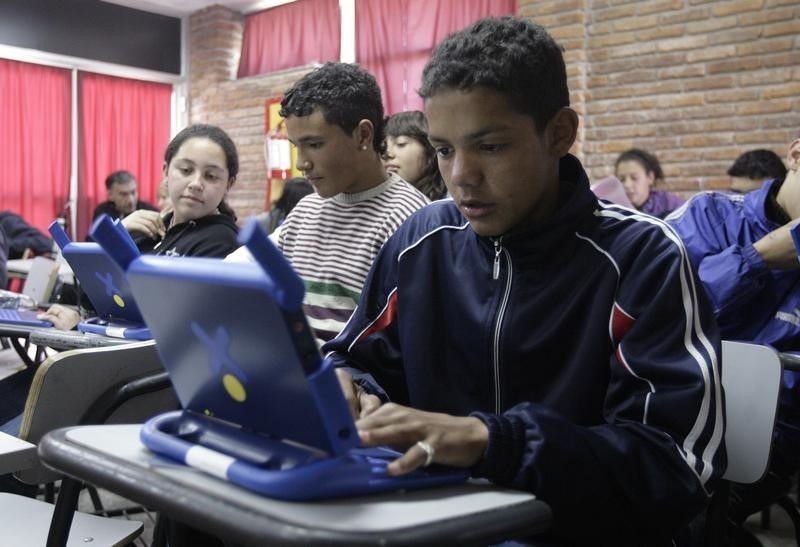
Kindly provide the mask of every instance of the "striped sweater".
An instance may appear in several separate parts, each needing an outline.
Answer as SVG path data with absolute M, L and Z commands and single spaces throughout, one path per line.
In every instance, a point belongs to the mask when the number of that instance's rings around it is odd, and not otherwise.
M 314 193 L 303 198 L 287 217 L 280 230 L 278 245 L 304 281 L 306 290 L 304 308 L 310 324 L 315 331 L 319 345 L 331 339 L 342 329 L 357 305 L 364 282 L 375 257 L 385 242 L 411 213 L 428 203 L 427 197 L 393 173 L 383 183 L 366 191 L 352 194 L 339 194 L 326 200 Z

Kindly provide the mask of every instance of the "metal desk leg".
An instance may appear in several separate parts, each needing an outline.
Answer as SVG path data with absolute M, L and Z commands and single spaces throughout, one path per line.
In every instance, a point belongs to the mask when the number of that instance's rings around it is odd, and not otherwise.
M 71 478 L 63 478 L 50 526 L 46 547 L 64 547 L 67 543 L 74 513 L 76 508 L 81 487 L 81 482 Z

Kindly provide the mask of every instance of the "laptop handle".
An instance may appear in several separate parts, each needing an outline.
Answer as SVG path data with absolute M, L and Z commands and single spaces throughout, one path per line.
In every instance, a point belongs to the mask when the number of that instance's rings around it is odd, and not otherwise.
M 118 222 L 113 221 L 106 213 L 96 219 L 90 230 L 90 236 L 101 245 L 101 246 L 122 269 L 123 271 L 127 271 L 129 265 L 132 261 L 140 256 L 140 252 L 136 246 L 133 240 L 122 225 Z
M 299 310 L 302 304 L 305 288 L 302 280 L 293 269 L 282 253 L 272 242 L 257 219 L 253 218 L 248 221 L 240 232 L 237 239 L 240 244 L 246 246 L 257 262 L 265 272 L 270 281 L 269 292 L 273 299 L 285 310 L 292 311 Z
M 69 237 L 63 227 L 58 221 L 58 219 L 56 219 L 48 226 L 48 230 L 54 240 L 59 248 L 63 250 L 65 246 L 71 242 Z

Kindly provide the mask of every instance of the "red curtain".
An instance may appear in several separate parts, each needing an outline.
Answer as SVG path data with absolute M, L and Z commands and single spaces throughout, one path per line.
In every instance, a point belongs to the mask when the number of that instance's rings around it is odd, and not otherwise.
M 155 204 L 157 187 L 162 178 L 163 155 L 170 138 L 171 85 L 146 82 L 82 72 L 79 78 L 79 161 L 77 219 L 77 238 L 83 238 L 87 234 L 94 208 L 106 198 L 105 178 L 113 171 L 124 169 L 130 171 L 138 180 L 139 198 Z
M 356 0 L 356 61 L 375 76 L 382 91 L 386 113 L 391 114 L 408 110 L 422 110 L 422 101 L 416 92 L 420 86 L 422 71 L 434 47 L 450 33 L 463 28 L 483 17 L 516 14 L 517 0 Z
M 242 50 L 238 72 L 239 78 L 272 72 L 317 62 L 338 61 L 340 56 L 340 17 L 338 0 L 297 0 L 299 1 L 266 10 L 246 16 Z
M 47 226 L 62 210 L 69 197 L 70 163 L 70 128 L 71 74 L 68 70 L 0 59 L 0 164 L 4 173 L 0 180 L 0 210 L 10 210 L 20 215 L 28 222 L 46 233 Z

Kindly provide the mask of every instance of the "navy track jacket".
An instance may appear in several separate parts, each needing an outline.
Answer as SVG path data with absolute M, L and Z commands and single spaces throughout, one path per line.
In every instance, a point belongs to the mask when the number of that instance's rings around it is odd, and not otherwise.
M 659 544 L 678 536 L 679 530 L 705 507 L 714 482 L 724 470 L 723 417 L 719 361 L 719 336 L 712 312 L 679 238 L 665 223 L 650 216 L 598 200 L 590 191 L 587 176 L 577 159 L 569 155 L 560 161 L 561 207 L 549 220 L 493 239 L 476 235 L 451 200 L 435 202 L 412 215 L 384 245 L 367 279 L 358 308 L 341 334 L 323 348 L 338 366 L 345 366 L 364 387 L 393 401 L 424 410 L 480 417 L 489 429 L 489 447 L 472 474 L 501 485 L 531 491 L 552 506 L 555 536 L 563 540 L 601 544 Z

